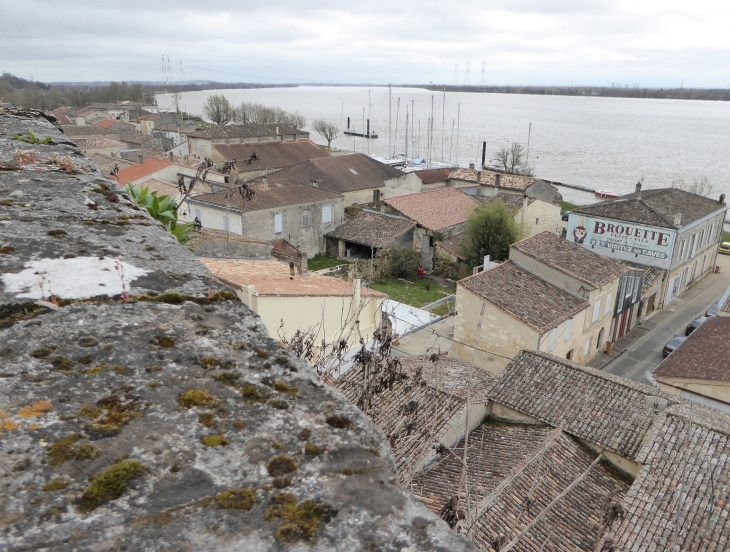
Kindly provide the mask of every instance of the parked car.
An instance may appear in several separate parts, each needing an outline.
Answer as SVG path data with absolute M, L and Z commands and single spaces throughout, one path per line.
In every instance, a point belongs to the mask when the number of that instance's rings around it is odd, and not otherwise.
M 563 221 L 568 221 L 569 219 L 570 211 L 563 213 L 561 217 Z
M 722 242 L 719 247 L 719 248 L 718 252 L 722 254 L 729 254 L 730 256 L 730 242 Z
M 688 336 L 709 318 L 703 315 L 702 317 L 699 317 L 687 325 L 685 332 L 685 336 Z
M 720 306 L 720 301 L 718 301 L 711 305 L 706 312 L 705 316 L 708 317 L 715 317 L 717 316 L 717 312 Z
M 687 338 L 683 336 L 675 336 L 666 344 L 663 350 L 663 357 L 666 357 L 682 344 Z

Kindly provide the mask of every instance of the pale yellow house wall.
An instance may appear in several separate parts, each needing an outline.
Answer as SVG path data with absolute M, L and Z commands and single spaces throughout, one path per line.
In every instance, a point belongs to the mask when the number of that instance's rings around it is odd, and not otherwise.
M 374 191 L 379 189 L 381 197 L 385 190 L 385 186 L 378 188 L 372 188 L 361 190 L 346 192 L 343 194 L 345 198 L 345 207 L 353 205 L 372 203 L 374 200 Z
M 679 395 L 681 390 L 685 390 L 720 401 L 730 404 L 730 382 L 726 382 L 685 378 L 678 378 L 661 376 L 656 378 L 659 384 L 661 389 L 673 394 Z
M 524 222 L 523 237 L 528 237 L 544 231 L 549 231 L 554 233 L 560 224 L 561 218 L 559 205 L 550 203 L 536 198 L 532 203 L 529 203 L 525 211 Z M 515 217 L 519 228 L 522 224 L 522 208 Z
M 387 180 L 385 182 L 384 198 L 391 198 L 416 193 L 423 191 L 423 185 L 420 178 L 415 171 L 410 173 L 405 173 L 401 176 Z
M 256 296 L 254 286 L 243 286 L 238 292 L 239 298 L 260 316 L 271 338 L 280 339 L 279 329 L 284 319 L 284 326 L 281 330 L 284 336 L 290 340 L 298 329 L 304 331 L 319 324 L 319 332 L 314 342 L 320 343 L 324 339 L 327 343 L 346 338 L 350 349 L 358 344 L 361 335 L 365 341 L 370 340 L 381 319 L 382 298 L 366 297 L 361 300 L 362 308 L 355 317 L 356 308 L 353 304 L 353 296 Z M 359 335 L 355 328 L 355 318 L 359 320 Z

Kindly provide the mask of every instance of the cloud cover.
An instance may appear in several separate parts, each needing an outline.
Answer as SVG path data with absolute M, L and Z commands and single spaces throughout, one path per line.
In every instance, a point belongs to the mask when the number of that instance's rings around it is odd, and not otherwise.
M 730 4 L 707 0 L 690 2 L 675 0 L 494 0 L 482 2 L 421 0 L 352 2 L 279 0 L 268 3 L 226 0 L 209 3 L 191 0 L 161 1 L 128 0 L 112 4 L 94 1 L 0 0 L 0 70 L 45 81 L 128 80 L 160 80 L 162 53 L 169 57 L 174 79 L 179 80 L 181 59 L 186 80 L 210 79 L 219 81 L 353 83 L 467 83 L 466 60 L 470 60 L 469 83 L 481 84 L 484 59 L 486 84 L 609 85 L 613 82 L 657 86 L 725 87 L 730 85 L 730 36 L 723 27 L 730 18 Z

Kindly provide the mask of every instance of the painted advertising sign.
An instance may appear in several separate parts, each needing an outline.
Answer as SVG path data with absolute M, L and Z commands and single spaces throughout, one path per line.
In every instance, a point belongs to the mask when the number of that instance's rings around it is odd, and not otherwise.
M 599 254 L 637 263 L 644 265 L 668 269 L 670 265 L 672 252 L 676 234 L 674 230 L 574 214 L 570 214 L 567 231 L 567 239 L 583 246 Z

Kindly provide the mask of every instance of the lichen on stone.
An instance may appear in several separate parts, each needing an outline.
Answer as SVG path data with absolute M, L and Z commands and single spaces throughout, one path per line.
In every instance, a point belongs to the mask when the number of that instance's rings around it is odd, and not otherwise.
M 318 456 L 324 453 L 324 448 L 315 445 L 312 443 L 308 442 L 305 444 L 304 451 L 306 455 Z
M 69 480 L 59 479 L 54 479 L 45 484 L 42 490 L 46 492 L 57 491 L 67 488 L 69 484 Z
M 214 448 L 215 447 L 226 445 L 228 444 L 228 440 L 222 435 L 211 435 L 209 436 L 205 436 L 201 438 L 201 441 L 205 446 Z
M 290 457 L 286 455 L 278 455 L 269 461 L 267 465 L 267 470 L 270 475 L 274 477 L 285 475 L 297 471 L 298 467 L 297 463 Z
M 283 382 L 274 382 L 273 388 L 278 391 L 284 393 L 294 396 L 298 394 L 298 387 L 289 385 Z
M 288 493 L 281 493 L 273 497 L 264 517 L 265 521 L 281 520 L 275 532 L 276 541 L 289 544 L 302 540 L 316 542 L 316 533 L 320 523 L 329 521 L 337 513 L 329 505 L 313 500 L 308 500 L 298 503 L 295 495 Z
M 45 359 L 49 358 L 54 351 L 58 349 L 58 346 L 45 344 L 38 347 L 30 352 L 30 356 L 39 359 Z
M 217 368 L 228 370 L 236 368 L 236 364 L 233 360 L 222 359 L 218 357 L 212 356 L 200 356 L 199 360 L 201 364 L 204 368 L 209 370 Z
M 80 502 L 78 509 L 82 512 L 89 512 L 106 503 L 116 499 L 123 495 L 127 488 L 130 481 L 145 474 L 145 468 L 143 464 L 136 460 L 125 460 L 111 466 L 96 476 L 82 496 Z
M 187 408 L 198 406 L 209 408 L 214 408 L 218 405 L 220 401 L 207 391 L 200 389 L 194 389 L 185 391 L 179 395 L 178 400 L 179 404 Z
M 342 429 L 350 428 L 352 425 L 352 421 L 345 416 L 337 415 L 331 415 L 326 418 L 326 423 L 331 426 L 335 428 Z
M 250 511 L 256 503 L 254 491 L 246 488 L 234 488 L 219 493 L 215 498 L 216 505 L 221 508 Z

